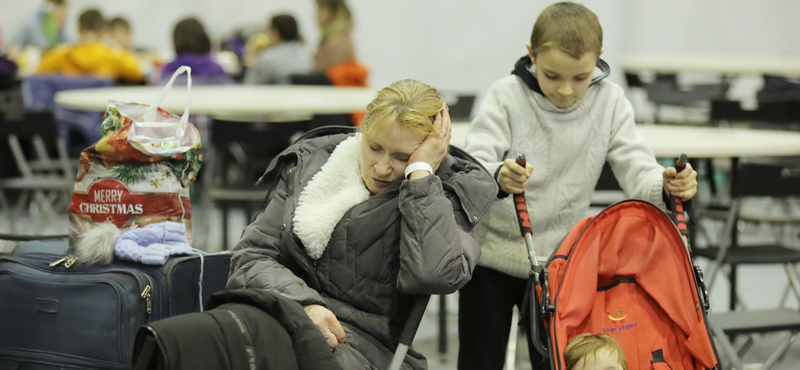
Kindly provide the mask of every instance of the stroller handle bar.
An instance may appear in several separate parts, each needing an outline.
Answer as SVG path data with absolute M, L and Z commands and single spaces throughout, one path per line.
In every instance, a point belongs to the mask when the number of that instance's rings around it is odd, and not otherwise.
M 535 348 L 543 357 L 549 357 L 547 350 L 540 340 L 540 327 L 538 322 L 535 318 L 542 312 L 546 312 L 540 304 L 537 297 L 536 288 L 537 285 L 541 286 L 540 277 L 543 273 L 546 279 L 546 269 L 539 265 L 538 259 L 535 250 L 533 246 L 532 237 L 533 232 L 527 208 L 524 190 L 522 193 L 513 195 L 513 199 L 521 234 L 525 241 L 531 266 L 530 275 L 529 279 L 532 279 L 532 284 L 529 284 L 529 290 L 526 296 L 526 301 L 521 308 L 521 313 L 526 308 L 531 310 L 530 321 L 530 326 L 532 342 Z M 516 163 L 524 168 L 527 163 L 525 155 L 521 153 L 516 157 Z M 545 304 L 549 305 L 549 300 L 546 296 L 546 287 L 543 287 L 544 296 L 542 301 L 547 301 Z
M 685 209 L 683 200 L 681 198 L 670 195 L 668 196 L 674 220 L 679 231 L 685 238 L 689 238 L 689 231 L 686 222 L 686 217 L 684 211 Z M 688 156 L 684 153 L 676 160 L 675 167 L 678 173 L 685 169 L 688 162 Z
M 513 195 L 513 199 L 521 234 L 525 240 L 529 259 L 532 267 L 535 266 L 539 266 L 538 260 L 532 242 L 532 236 L 533 232 L 527 207 L 524 191 L 522 193 Z M 524 168 L 525 168 L 527 162 L 524 154 L 520 153 L 516 159 L 516 163 Z
M 525 197 L 524 193 L 516 194 L 514 196 L 514 203 L 517 215 L 520 228 L 521 235 L 531 235 L 533 233 L 525 201 Z M 526 167 L 526 159 L 524 154 L 519 154 L 516 159 L 516 163 L 524 168 Z

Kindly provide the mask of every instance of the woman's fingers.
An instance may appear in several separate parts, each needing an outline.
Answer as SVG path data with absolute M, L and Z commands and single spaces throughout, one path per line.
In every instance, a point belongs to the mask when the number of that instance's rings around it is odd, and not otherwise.
M 452 126 L 449 114 L 449 110 L 446 108 L 441 111 L 442 116 L 443 132 L 444 132 L 448 134 L 452 131 Z
M 331 349 L 340 343 L 344 342 L 345 338 L 345 333 L 341 325 L 335 315 L 331 311 L 324 307 L 319 305 L 309 305 L 304 307 L 304 309 L 312 321 L 322 334 Z
M 333 335 L 329 339 L 334 338 L 337 343 L 343 343 L 346 338 L 346 334 L 341 324 L 335 316 L 333 316 L 330 322 L 328 327 Z

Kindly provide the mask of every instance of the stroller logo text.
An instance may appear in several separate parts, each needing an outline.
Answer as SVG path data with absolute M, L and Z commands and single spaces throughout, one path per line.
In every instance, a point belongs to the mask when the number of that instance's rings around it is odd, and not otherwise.
M 607 311 L 608 317 L 610 319 L 613 321 L 619 321 L 625 319 L 627 316 L 627 312 L 624 310 L 620 309 L 616 311 L 616 317 L 612 317 L 611 313 Z
M 607 316 L 611 321 L 612 325 L 610 327 L 606 327 L 602 328 L 603 333 L 613 333 L 618 331 L 622 331 L 637 328 L 637 322 L 629 323 L 624 321 L 628 316 L 626 310 L 618 309 L 613 316 L 611 312 L 607 311 Z

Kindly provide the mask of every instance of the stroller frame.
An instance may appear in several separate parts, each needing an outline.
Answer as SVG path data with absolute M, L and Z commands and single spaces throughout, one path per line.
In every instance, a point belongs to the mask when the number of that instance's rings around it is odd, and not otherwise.
M 526 333 L 531 354 L 534 349 L 549 360 L 551 369 L 563 370 L 563 348 L 559 348 L 558 332 L 551 326 L 555 324 L 555 316 L 558 306 L 558 300 L 573 251 L 585 233 L 597 218 L 595 215 L 590 221 L 583 220 L 585 224 L 566 255 L 558 255 L 560 248 L 555 249 L 544 267 L 539 264 L 531 241 L 532 230 L 530 226 L 524 194 L 513 195 L 521 232 L 526 241 L 531 267 L 528 293 L 521 311 L 524 319 L 530 320 L 530 330 Z M 715 362 L 714 369 L 719 369 L 719 357 L 711 336 L 710 326 L 707 317 L 709 307 L 708 294 L 704 284 L 702 271 L 694 262 L 688 240 L 689 233 L 684 212 L 684 205 L 680 198 L 669 197 L 668 204 L 673 213 L 671 217 L 659 209 L 659 211 L 670 220 L 683 243 L 686 255 L 690 259 L 692 283 L 697 295 L 698 308 L 701 312 L 703 321 Z M 548 269 L 555 258 L 564 258 L 566 262 L 561 271 L 562 275 L 555 293 L 551 292 L 550 272 Z M 632 200 L 625 200 L 608 207 L 601 214 L 622 204 L 633 202 L 644 203 L 658 209 L 655 205 L 648 202 Z M 680 172 L 686 161 L 686 156 L 682 155 L 676 166 Z M 520 155 L 516 162 L 524 166 L 524 156 Z M 542 338 L 543 331 L 548 333 L 546 339 Z M 687 201 L 686 208 L 690 210 L 691 205 Z M 615 286 L 622 281 L 618 281 L 607 288 Z M 561 244 L 567 239 L 567 235 Z

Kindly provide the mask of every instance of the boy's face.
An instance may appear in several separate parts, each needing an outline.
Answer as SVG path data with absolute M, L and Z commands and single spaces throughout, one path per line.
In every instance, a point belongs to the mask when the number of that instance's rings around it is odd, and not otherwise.
M 591 82 L 598 57 L 594 52 L 588 52 L 577 59 L 556 48 L 550 48 L 539 52 L 535 57 L 530 51 L 530 44 L 529 51 L 531 59 L 536 66 L 536 77 L 543 93 L 554 105 L 560 108 L 570 107 L 584 96 Z
M 622 370 L 622 367 L 615 356 L 607 350 L 601 350 L 596 353 L 596 356 L 586 356 L 580 359 L 575 365 L 572 370 Z

